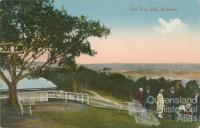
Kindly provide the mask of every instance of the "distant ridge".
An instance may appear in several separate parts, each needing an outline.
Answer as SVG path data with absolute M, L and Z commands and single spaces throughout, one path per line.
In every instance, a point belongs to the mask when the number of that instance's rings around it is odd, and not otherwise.
M 151 71 L 155 72 L 164 71 L 181 72 L 179 71 L 186 72 L 200 72 L 200 64 L 196 63 L 163 63 L 146 63 L 148 64 L 142 63 L 108 63 L 106 64 L 79 64 L 79 66 L 81 65 L 86 67 L 97 71 L 101 70 L 106 67 L 111 69 L 111 72 L 118 72 L 135 71 Z

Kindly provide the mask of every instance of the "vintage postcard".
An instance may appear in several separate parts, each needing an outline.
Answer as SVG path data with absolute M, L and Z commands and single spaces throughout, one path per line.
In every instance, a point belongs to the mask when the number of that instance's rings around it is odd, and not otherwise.
M 0 128 L 200 128 L 200 11 L 200 0 L 0 0 Z

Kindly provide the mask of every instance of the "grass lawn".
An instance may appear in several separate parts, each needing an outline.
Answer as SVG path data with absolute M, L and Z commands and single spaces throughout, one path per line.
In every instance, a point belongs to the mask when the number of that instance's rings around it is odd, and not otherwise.
M 55 111 L 51 109 L 47 109 L 47 111 L 34 111 L 32 116 L 31 117 L 26 115 L 22 116 L 19 114 L 13 118 L 10 117 L 14 114 L 7 109 L 8 108 L 4 106 L 1 110 L 5 112 L 9 112 L 11 114 L 5 114 L 9 120 L 4 122 L 8 123 L 9 128 L 61 128 L 197 128 L 200 124 L 200 123 L 182 122 L 178 122 L 167 119 L 160 120 L 161 124 L 161 125 L 157 127 L 153 126 L 149 126 L 135 123 L 134 117 L 129 116 L 127 112 L 109 109 L 102 109 L 98 108 L 90 107 L 89 106 L 84 109 L 82 109 L 75 111 Z M 58 109 L 62 109 L 60 108 L 65 107 L 67 106 L 62 106 L 60 105 L 55 108 Z M 59 102 L 60 101 L 50 101 L 53 103 L 51 104 Z M 4 114 L 1 118 L 5 118 Z M 67 104 L 70 105 L 69 101 Z
M 180 122 L 164 119 L 166 120 L 161 120 L 161 125 L 157 128 L 198 128 L 199 125 L 200 127 L 200 124 L 199 123 L 185 122 Z
M 161 120 L 161 125 L 157 127 L 153 126 L 148 126 L 140 124 L 136 124 L 133 117 L 127 116 L 129 115 L 125 112 L 120 112 L 116 110 L 103 109 L 95 108 L 90 108 L 83 111 L 69 112 L 34 112 L 34 116 L 37 116 L 36 120 L 27 120 L 21 123 L 25 124 L 28 126 L 40 126 L 43 128 L 197 128 L 198 124 L 198 123 L 177 122 L 176 121 L 166 120 Z
M 124 112 L 120 112 L 116 110 L 101 109 L 95 108 L 90 108 L 88 109 L 83 111 L 71 112 L 64 112 L 60 113 L 56 112 L 49 112 L 43 113 L 39 112 L 33 113 L 37 116 L 40 117 L 41 121 L 42 124 L 41 125 L 48 128 L 94 128 L 140 128 L 149 128 L 148 126 L 144 126 L 136 124 L 135 123 L 134 118 L 129 116 Z M 42 123 L 43 122 L 45 122 L 45 124 Z

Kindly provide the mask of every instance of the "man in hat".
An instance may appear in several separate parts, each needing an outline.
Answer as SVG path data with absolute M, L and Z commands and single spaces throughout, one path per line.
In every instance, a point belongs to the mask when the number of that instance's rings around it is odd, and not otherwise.
M 171 115 L 171 119 L 174 120 L 176 119 L 176 110 L 177 104 L 175 99 L 176 99 L 175 89 L 176 88 L 172 87 L 170 89 L 170 105 L 169 105 L 171 112 L 170 111 Z

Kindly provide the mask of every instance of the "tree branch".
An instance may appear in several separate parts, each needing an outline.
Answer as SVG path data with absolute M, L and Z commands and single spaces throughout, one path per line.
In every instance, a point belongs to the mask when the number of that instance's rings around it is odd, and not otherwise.
M 26 63 L 27 62 L 24 62 L 24 66 L 21 70 L 17 76 L 19 76 L 17 77 L 21 76 L 24 71 L 31 67 L 31 66 L 35 61 L 36 60 L 41 56 L 47 51 L 49 50 L 47 49 L 42 52 L 36 57 L 34 57 L 36 58 L 30 57 L 34 59 L 26 66 L 25 67 Z M 42 50 L 41 49 L 41 51 L 42 51 Z
M 25 57 L 24 59 L 24 63 L 26 63 L 32 59 L 33 57 L 32 56 L 30 57 L 25 60 Z M 38 52 L 39 53 L 40 51 L 41 53 L 43 49 L 40 49 Z M 29 53 L 30 53 L 30 52 L 29 51 Z M 28 55 L 27 54 L 27 56 L 28 56 Z
M 31 48 L 30 48 L 26 50 L 24 55 L 22 59 L 23 63 L 25 59 L 30 53 L 31 51 Z
M 37 67 L 37 69 L 30 71 L 28 71 L 30 72 L 20 77 L 19 75 L 19 79 L 17 80 L 19 80 L 23 79 L 36 72 L 46 67 L 45 66 L 49 65 L 48 64 L 50 65 L 50 59 L 49 59 L 41 66 Z
M 11 85 L 11 83 L 6 76 L 0 68 L 0 75 L 2 78 L 6 83 L 9 88 Z

